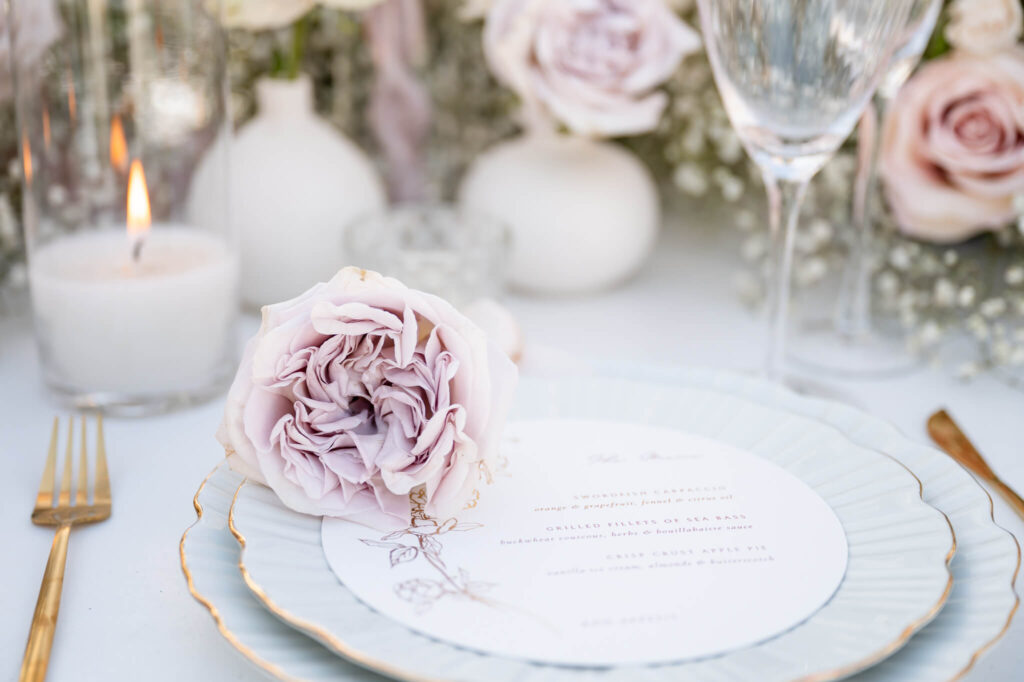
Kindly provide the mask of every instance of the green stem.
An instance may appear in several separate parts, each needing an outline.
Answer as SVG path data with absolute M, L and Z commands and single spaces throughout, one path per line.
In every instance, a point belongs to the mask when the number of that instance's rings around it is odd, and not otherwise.
M 292 44 L 286 71 L 288 79 L 292 80 L 296 79 L 299 75 L 304 54 L 309 21 L 309 12 L 295 22 L 292 29 Z

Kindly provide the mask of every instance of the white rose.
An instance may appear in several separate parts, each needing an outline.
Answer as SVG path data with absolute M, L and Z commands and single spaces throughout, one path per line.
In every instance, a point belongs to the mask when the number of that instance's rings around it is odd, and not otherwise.
M 1013 46 L 1020 38 L 1024 24 L 1024 14 L 1019 0 L 954 0 L 950 7 L 950 20 L 945 30 L 946 39 L 958 49 L 978 54 L 990 54 Z
M 320 0 L 321 5 L 332 8 L 353 11 L 362 11 L 381 3 L 383 0 Z
M 281 27 L 290 24 L 311 10 L 315 4 L 315 0 L 223 0 L 221 11 L 222 24 L 229 28 L 240 28 L 254 31 Z
M 253 31 L 277 28 L 289 25 L 304 15 L 318 4 L 317 0 L 223 0 L 221 9 L 222 23 L 229 28 L 240 28 Z M 320 0 L 319 4 L 331 8 L 357 11 L 366 9 L 381 2 L 381 0 Z
M 458 15 L 461 20 L 469 22 L 483 19 L 487 14 L 493 4 L 492 0 L 462 0 L 461 6 L 458 11 Z

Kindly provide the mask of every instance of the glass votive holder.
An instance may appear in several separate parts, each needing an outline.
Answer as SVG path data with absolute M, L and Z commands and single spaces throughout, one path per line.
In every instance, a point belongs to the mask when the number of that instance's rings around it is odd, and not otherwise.
M 232 374 L 237 355 L 238 249 L 227 219 L 227 51 L 215 4 L 202 0 L 8 0 L 13 53 L 39 52 L 35 59 L 17 63 L 16 96 L 23 169 L 23 214 L 33 317 L 44 381 L 61 401 L 76 407 L 98 407 L 113 414 L 147 414 L 199 401 L 221 392 Z M 43 31 L 39 17 L 43 3 L 54 9 L 45 18 L 55 26 Z
M 459 307 L 480 298 L 500 296 L 504 289 L 511 234 L 504 224 L 491 217 L 448 204 L 413 204 L 394 207 L 356 220 L 345 230 L 345 257 L 349 263 L 399 279 L 409 287 L 435 294 Z

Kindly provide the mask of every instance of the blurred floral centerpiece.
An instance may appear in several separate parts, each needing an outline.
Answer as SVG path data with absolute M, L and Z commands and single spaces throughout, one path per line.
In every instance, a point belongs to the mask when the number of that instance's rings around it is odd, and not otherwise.
M 758 299 L 768 240 L 759 214 L 761 183 L 728 123 L 694 30 L 696 11 L 691 0 L 386 0 L 224 0 L 225 20 L 230 26 L 233 95 L 241 148 L 248 131 L 271 130 L 256 100 L 272 89 L 292 92 L 290 108 L 280 96 L 279 117 L 307 116 L 348 150 L 352 174 L 330 180 L 333 195 L 373 203 L 455 198 L 501 216 L 515 232 L 510 278 L 522 288 L 540 292 L 593 290 L 616 283 L 640 267 L 655 236 L 660 200 L 677 200 L 687 210 L 698 203 L 716 218 L 686 227 L 712 230 L 733 223 L 738 229 L 742 267 L 736 278 L 740 294 L 752 302 Z M 970 350 L 953 361 L 967 376 L 987 367 L 1024 367 L 1024 237 L 1017 223 L 1024 210 L 1024 72 L 1020 0 L 953 0 L 945 5 L 922 64 L 890 107 L 882 128 L 880 222 L 871 252 L 875 313 L 907 330 L 911 350 L 946 359 L 953 348 Z M 824 169 L 811 188 L 797 246 L 796 287 L 822 292 L 841 270 L 851 248 L 849 205 L 857 154 L 855 140 Z M 294 243 L 311 218 L 298 212 L 326 199 L 302 194 L 318 182 L 307 175 L 322 150 L 295 155 L 252 173 L 242 200 L 279 211 L 274 230 Z M 20 259 L 17 232 L 18 143 L 11 126 L 0 126 L 0 215 L 0 275 Z M 323 224 L 321 239 L 340 235 L 351 202 Z

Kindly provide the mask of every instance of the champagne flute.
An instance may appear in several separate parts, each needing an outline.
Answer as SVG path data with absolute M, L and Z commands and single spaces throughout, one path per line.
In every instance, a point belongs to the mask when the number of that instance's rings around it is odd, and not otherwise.
M 806 335 L 809 342 L 795 353 L 800 362 L 814 368 L 845 376 L 886 376 L 913 368 L 918 362 L 873 333 L 871 314 L 872 245 L 875 238 L 874 199 L 877 195 L 877 162 L 882 136 L 880 126 L 897 93 L 913 71 L 929 41 L 942 6 L 942 0 L 913 0 L 901 42 L 895 50 L 875 95 L 875 104 L 866 108 L 859 123 L 858 164 L 851 209 L 851 248 L 840 284 L 834 318 L 820 334 Z
M 783 374 L 794 239 L 799 212 L 809 182 L 850 133 L 878 85 L 903 34 L 912 0 L 698 0 L 702 30 L 715 80 L 729 117 L 746 151 L 761 169 L 769 200 L 773 271 L 768 300 L 769 334 L 765 371 L 770 378 L 780 380 Z

